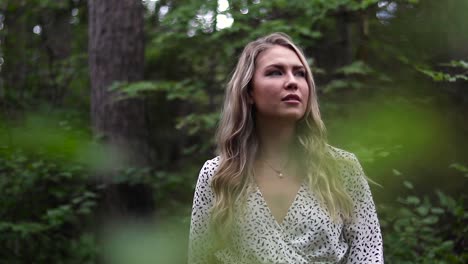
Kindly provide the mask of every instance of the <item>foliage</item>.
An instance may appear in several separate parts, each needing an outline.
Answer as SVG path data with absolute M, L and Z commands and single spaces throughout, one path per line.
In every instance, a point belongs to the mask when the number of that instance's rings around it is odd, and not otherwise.
M 0 151 L 0 187 L 2 194 L 0 205 L 0 229 L 1 233 L 0 240 L 2 260 L 9 263 L 32 262 L 54 262 L 67 260 L 67 263 L 83 263 L 91 261 L 96 257 L 97 245 L 94 237 L 86 227 L 85 223 L 89 223 L 97 202 L 97 189 L 87 179 L 88 175 L 84 167 L 77 164 L 68 164 L 59 158 L 53 159 L 43 154 L 32 155 L 21 150 L 3 145 Z
M 454 169 L 464 174 L 465 177 L 468 177 L 468 167 L 463 165 L 459 163 L 452 163 L 449 167 Z
M 441 71 L 435 71 L 423 66 L 416 66 L 416 69 L 422 73 L 430 77 L 435 81 L 439 82 L 441 81 L 456 82 L 457 80 L 461 80 L 468 81 L 468 63 L 464 61 L 460 60 L 461 61 L 452 61 L 449 63 L 442 63 L 438 65 L 443 66 L 454 68 L 458 68 L 462 70 L 463 70 L 463 72 L 458 74 L 455 74 L 445 73 Z
M 186 201 L 191 199 L 193 185 L 190 178 L 197 173 L 196 168 L 186 167 L 186 170 L 177 172 L 159 171 L 149 168 L 133 168 L 127 167 L 115 172 L 108 164 L 117 162 L 102 155 L 115 157 L 116 153 L 100 152 L 97 144 L 90 144 L 90 140 L 73 126 L 75 121 L 59 121 L 42 117 L 35 117 L 28 119 L 23 126 L 12 126 L 1 131 L 0 136 L 2 143 L 0 150 L 0 187 L 2 194 L 0 205 L 0 253 L 2 260 L 11 263 L 48 262 L 75 263 L 95 263 L 101 246 L 97 243 L 96 222 L 101 220 L 97 210 L 103 198 L 102 194 L 113 185 L 126 184 L 130 186 L 143 185 L 148 186 L 154 195 L 154 202 L 160 205 L 158 209 L 158 217 L 166 217 L 175 213 L 187 215 L 190 210 L 186 206 Z M 104 182 L 92 176 L 97 172 L 101 175 L 110 175 L 114 175 Z M 30 139 L 33 135 L 38 144 Z M 10 137 L 5 136 L 9 131 Z
M 146 93 L 163 92 L 165 93 L 165 97 L 168 101 L 177 100 L 183 100 L 183 101 L 201 104 L 206 104 L 208 100 L 208 97 L 206 93 L 202 88 L 204 84 L 186 79 L 180 82 L 170 81 L 148 82 L 148 81 L 128 83 L 116 82 L 108 90 L 119 92 L 119 96 L 114 99 L 119 100 L 125 100 L 136 97 L 142 97 Z
M 5 111 L 17 110 L 28 111 L 42 106 L 45 102 L 53 106 L 62 106 L 66 104 L 70 106 L 84 107 L 88 105 L 86 93 L 88 79 L 87 74 L 87 54 L 83 49 L 87 41 L 86 23 L 85 0 L 65 1 L 37 0 L 25 1 L 19 1 L 3 0 L 0 5 L 0 16 L 2 20 L 0 24 L 0 39 L 1 75 L 0 79 L 2 94 L 0 100 Z
M 421 197 L 410 194 L 404 198 L 399 199 L 400 207 L 383 207 L 380 215 L 383 232 L 386 262 L 393 263 L 464 263 L 468 260 L 468 253 L 465 251 L 468 228 L 465 223 L 468 221 L 467 200 L 466 195 L 460 196 L 457 200 L 437 189 L 437 199 L 432 201 L 428 194 Z M 405 180 L 404 185 L 409 191 L 414 192 L 414 185 Z

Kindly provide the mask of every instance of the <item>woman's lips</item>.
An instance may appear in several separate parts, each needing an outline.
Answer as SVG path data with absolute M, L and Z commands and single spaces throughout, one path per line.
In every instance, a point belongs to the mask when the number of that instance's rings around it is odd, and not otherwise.
M 282 101 L 291 102 L 301 102 L 301 100 L 299 96 L 295 94 L 290 94 L 286 95 L 286 96 L 282 98 Z

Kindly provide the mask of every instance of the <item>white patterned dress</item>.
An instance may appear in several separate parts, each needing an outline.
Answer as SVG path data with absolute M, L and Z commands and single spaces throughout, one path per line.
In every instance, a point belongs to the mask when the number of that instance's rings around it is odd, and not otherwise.
M 335 156 L 340 162 L 340 173 L 343 177 L 345 186 L 354 202 L 353 221 L 348 223 L 343 221 L 333 222 L 314 196 L 303 182 L 283 221 L 279 224 L 271 213 L 258 187 L 254 186 L 247 199 L 246 209 L 241 217 L 237 217 L 233 227 L 232 240 L 228 247 L 214 250 L 208 238 L 210 230 L 209 226 L 210 212 L 214 199 L 214 195 L 210 187 L 211 179 L 219 163 L 219 157 L 207 161 L 200 172 L 195 191 L 192 212 L 189 243 L 189 264 L 206 264 L 214 259 L 216 263 L 231 264 L 263 263 L 267 264 L 290 263 L 294 264 L 313 263 L 345 263 L 350 264 L 383 263 L 383 249 L 380 227 L 370 189 L 361 166 L 354 154 L 345 151 L 341 149 L 330 147 Z

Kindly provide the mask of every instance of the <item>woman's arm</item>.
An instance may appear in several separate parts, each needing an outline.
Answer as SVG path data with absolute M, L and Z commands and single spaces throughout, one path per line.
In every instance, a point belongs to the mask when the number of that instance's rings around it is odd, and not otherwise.
M 362 168 L 355 155 L 351 153 L 351 160 L 349 165 L 345 165 L 342 169 L 345 176 L 345 186 L 354 202 L 353 219 L 344 226 L 344 236 L 349 246 L 347 264 L 383 263 L 383 245 L 380 227 L 375 207 L 369 186 Z
M 211 179 L 217 166 L 218 159 L 213 159 L 206 162 L 200 171 L 195 190 L 194 198 L 193 202 L 191 220 L 189 241 L 188 262 L 190 264 L 205 263 L 209 263 L 212 253 L 212 247 L 210 239 L 210 231 L 209 227 L 210 217 L 210 212 L 214 197 L 210 184 L 211 183 Z

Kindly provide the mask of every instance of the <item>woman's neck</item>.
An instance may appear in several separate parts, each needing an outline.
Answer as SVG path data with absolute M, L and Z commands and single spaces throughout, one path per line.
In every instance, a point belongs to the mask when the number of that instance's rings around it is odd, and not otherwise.
M 271 122 L 260 122 L 259 123 L 257 119 L 257 125 L 256 130 L 259 140 L 259 158 L 266 160 L 272 164 L 284 164 L 289 158 L 291 148 L 291 144 L 293 143 L 295 131 L 295 124 L 286 123 L 282 123 L 277 121 Z

